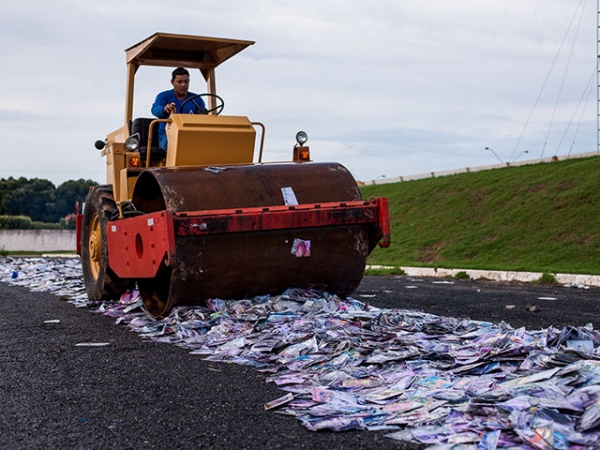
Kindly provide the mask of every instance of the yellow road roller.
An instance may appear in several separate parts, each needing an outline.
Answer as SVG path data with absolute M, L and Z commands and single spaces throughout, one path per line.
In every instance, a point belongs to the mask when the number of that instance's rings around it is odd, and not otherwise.
M 157 33 L 126 50 L 127 78 L 124 125 L 95 144 L 106 159 L 106 184 L 91 187 L 77 221 L 77 251 L 81 258 L 86 291 L 91 301 L 116 299 L 128 289 L 137 287 L 148 311 L 157 316 L 166 316 L 176 306 L 202 304 L 210 298 L 239 299 L 268 294 L 275 295 L 290 287 L 319 289 L 344 297 L 355 291 L 363 276 L 367 258 L 376 245 L 389 247 L 390 239 L 387 198 L 363 199 L 352 174 L 339 163 L 312 162 L 305 132 L 298 132 L 288 161 L 263 162 L 265 126 L 246 117 L 222 115 L 224 101 L 216 92 L 215 68 L 255 42 L 249 41 L 163 33 Z M 185 114 L 175 111 L 167 118 L 133 117 L 133 102 L 136 71 L 143 65 L 198 69 L 206 82 L 206 93 L 197 95 L 207 103 L 201 114 Z M 159 147 L 157 129 L 164 122 L 168 145 L 165 151 Z

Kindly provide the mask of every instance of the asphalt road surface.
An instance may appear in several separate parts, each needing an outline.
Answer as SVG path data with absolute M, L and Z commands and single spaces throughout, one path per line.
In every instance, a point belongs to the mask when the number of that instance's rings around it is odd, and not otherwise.
M 113 319 L 74 307 L 54 296 L 0 283 L 0 448 L 5 449 L 227 449 L 418 449 L 424 446 L 399 442 L 385 437 L 386 432 L 351 431 L 347 432 L 310 432 L 294 418 L 264 410 L 264 404 L 282 395 L 275 385 L 265 383 L 265 376 L 248 367 L 208 362 L 176 346 L 144 341 L 126 327 L 115 324 Z M 534 329 L 593 323 L 596 329 L 600 323 L 600 290 L 463 280 L 418 279 L 407 277 L 366 277 L 354 297 L 380 307 L 416 309 L 440 315 L 498 322 L 503 320 L 513 326 Z M 95 347 L 75 346 L 87 342 L 109 342 L 107 346 Z M 60 323 L 43 323 L 58 318 Z

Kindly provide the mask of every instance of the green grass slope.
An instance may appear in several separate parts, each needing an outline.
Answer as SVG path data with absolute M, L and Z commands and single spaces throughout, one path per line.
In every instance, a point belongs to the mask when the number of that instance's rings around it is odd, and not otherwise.
M 442 177 L 389 184 L 361 187 L 364 197 L 385 196 L 389 200 L 392 244 L 388 249 L 376 248 L 369 260 L 370 264 L 451 268 L 504 270 L 591 274 L 600 274 L 600 156 L 490 170 Z

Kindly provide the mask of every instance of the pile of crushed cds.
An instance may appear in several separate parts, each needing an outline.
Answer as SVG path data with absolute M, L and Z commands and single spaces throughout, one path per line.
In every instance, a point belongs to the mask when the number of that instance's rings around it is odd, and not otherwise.
M 137 291 L 129 291 L 117 301 L 87 306 L 128 326 L 144 339 L 175 344 L 206 360 L 253 366 L 282 391 L 282 396 L 265 404 L 265 409 L 296 417 L 308 430 L 389 430 L 389 438 L 429 445 L 430 449 L 571 449 L 600 448 L 600 334 L 590 325 L 583 327 L 550 328 L 532 331 L 507 325 L 445 317 L 409 310 L 381 309 L 350 298 L 344 300 L 323 292 L 290 289 L 283 294 L 232 301 L 211 298 L 204 307 L 178 307 L 165 319 L 157 319 L 147 314 Z M 77 306 L 86 305 L 79 260 L 32 260 L 4 259 L 0 267 L 0 281 L 7 282 L 68 297 Z

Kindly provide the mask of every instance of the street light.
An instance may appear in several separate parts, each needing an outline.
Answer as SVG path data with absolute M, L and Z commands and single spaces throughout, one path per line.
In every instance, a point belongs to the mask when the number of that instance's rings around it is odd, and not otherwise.
M 489 147 L 485 147 L 485 150 L 491 151 L 494 155 L 500 162 L 501 164 L 505 164 L 503 160 L 499 157 L 493 149 Z
M 377 180 L 381 178 L 385 178 L 387 176 L 385 175 L 381 175 L 377 176 L 373 181 L 373 184 L 376 184 Z
M 518 156 L 513 159 L 513 162 L 517 160 L 524 154 L 528 154 L 529 152 L 526 150 L 525 150 L 521 152 Z

